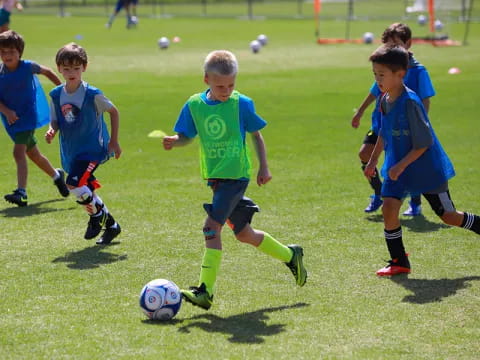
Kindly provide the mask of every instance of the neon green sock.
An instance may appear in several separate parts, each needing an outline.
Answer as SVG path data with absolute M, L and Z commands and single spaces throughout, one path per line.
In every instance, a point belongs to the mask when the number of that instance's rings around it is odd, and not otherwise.
M 282 261 L 286 263 L 290 262 L 292 258 L 293 254 L 292 250 L 286 246 L 282 244 L 275 239 L 268 233 L 264 233 L 264 239 L 257 248 L 264 253 Z
M 215 285 L 218 269 L 219 269 L 222 255 L 222 251 L 216 249 L 206 248 L 204 253 L 200 275 L 199 285 L 205 283 L 209 295 L 213 295 L 215 287 Z

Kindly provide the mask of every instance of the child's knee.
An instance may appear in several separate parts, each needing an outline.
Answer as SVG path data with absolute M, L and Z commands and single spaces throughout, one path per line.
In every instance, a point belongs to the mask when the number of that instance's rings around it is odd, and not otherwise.
M 208 241 L 213 240 L 218 238 L 222 228 L 222 225 L 217 222 L 210 217 L 208 217 L 205 222 L 203 229 L 203 233 L 206 241 Z

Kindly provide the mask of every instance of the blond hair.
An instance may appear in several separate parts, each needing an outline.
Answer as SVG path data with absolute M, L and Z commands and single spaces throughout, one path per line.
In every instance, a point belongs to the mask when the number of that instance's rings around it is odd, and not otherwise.
M 206 56 L 204 64 L 204 70 L 205 74 L 212 73 L 219 75 L 228 75 L 226 76 L 236 75 L 238 72 L 238 62 L 235 56 L 232 52 L 225 50 L 216 50 L 211 52 Z

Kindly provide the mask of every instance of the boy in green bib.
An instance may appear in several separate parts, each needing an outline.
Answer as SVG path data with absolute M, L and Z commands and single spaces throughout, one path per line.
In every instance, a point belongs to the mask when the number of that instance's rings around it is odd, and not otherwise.
M 182 109 L 174 128 L 176 135 L 163 137 L 163 145 L 166 150 L 189 144 L 197 134 L 200 140 L 200 159 L 202 176 L 213 191 L 212 204 L 204 204 L 204 208 L 208 215 L 203 228 L 205 247 L 198 285 L 181 291 L 185 300 L 206 310 L 210 308 L 212 304 L 217 274 L 219 270 L 222 254 L 221 230 L 226 222 L 240 242 L 252 245 L 261 251 L 285 263 L 294 275 L 297 285 L 302 286 L 306 283 L 307 272 L 303 264 L 303 248 L 297 245 L 283 245 L 266 232 L 252 228 L 250 224 L 254 214 L 259 208 L 253 201 L 244 195 L 252 172 L 249 152 L 245 137 L 247 133 L 251 134 L 258 158 L 259 168 L 256 181 L 259 186 L 266 184 L 272 177 L 268 167 L 264 139 L 259 131 L 267 124 L 255 111 L 254 103 L 251 99 L 234 90 L 238 66 L 236 58 L 231 52 L 223 50 L 212 51 L 206 58 L 204 65 L 204 82 L 210 87 L 204 92 L 191 96 Z

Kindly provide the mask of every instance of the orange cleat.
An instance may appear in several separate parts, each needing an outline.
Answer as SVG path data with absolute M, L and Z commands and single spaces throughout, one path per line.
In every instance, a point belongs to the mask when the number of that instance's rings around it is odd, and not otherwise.
M 400 274 L 405 273 L 407 274 L 411 272 L 410 264 L 408 259 L 406 256 L 403 261 L 399 261 L 399 259 L 393 259 L 387 262 L 389 264 L 375 273 L 379 276 L 391 276 Z

